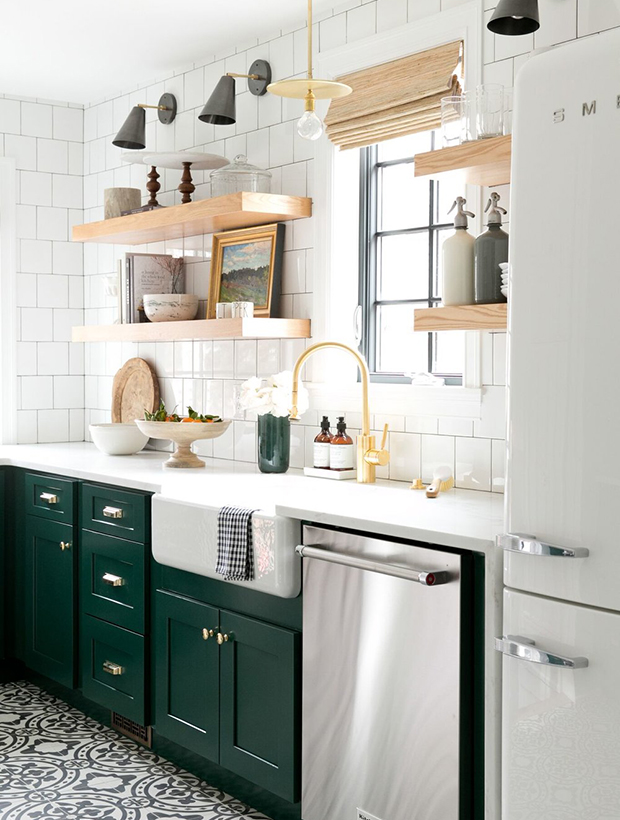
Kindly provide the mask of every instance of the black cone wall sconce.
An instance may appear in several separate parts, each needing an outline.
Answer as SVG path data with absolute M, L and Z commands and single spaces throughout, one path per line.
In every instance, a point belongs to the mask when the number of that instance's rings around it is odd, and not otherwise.
M 166 93 L 161 96 L 158 105 L 139 104 L 133 107 L 113 141 L 113 145 L 122 148 L 132 150 L 143 150 L 146 146 L 145 131 L 146 125 L 145 108 L 157 109 L 159 121 L 164 124 L 169 124 L 173 122 L 176 116 L 177 108 L 177 102 L 174 95 Z
M 266 60 L 255 60 L 250 67 L 248 74 L 226 73 L 218 82 L 213 92 L 198 117 L 202 122 L 218 125 L 230 125 L 236 122 L 235 78 L 246 78 L 248 82 L 248 90 L 255 96 L 261 96 L 265 94 L 271 81 L 271 66 Z
M 495 34 L 511 36 L 517 36 L 529 34 L 538 30 L 540 26 L 538 0 L 500 0 L 500 1 L 486 27 Z

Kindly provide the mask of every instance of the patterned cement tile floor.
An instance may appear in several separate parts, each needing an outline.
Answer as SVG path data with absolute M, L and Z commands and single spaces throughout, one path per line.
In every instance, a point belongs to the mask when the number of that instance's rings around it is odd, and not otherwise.
M 269 820 L 264 816 L 130 740 L 105 727 L 30 683 L 19 682 L 0 686 L 0 820 L 59 820 L 64 817 L 85 820 L 225 820 Z

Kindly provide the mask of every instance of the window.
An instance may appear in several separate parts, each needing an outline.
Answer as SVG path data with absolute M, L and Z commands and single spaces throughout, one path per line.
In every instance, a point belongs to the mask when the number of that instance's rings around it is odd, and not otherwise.
M 452 219 L 447 215 L 455 197 L 463 191 L 457 184 L 414 178 L 414 155 L 434 148 L 437 135 L 432 131 L 386 141 L 361 149 L 360 202 L 360 265 L 361 349 L 366 358 L 374 381 L 409 382 L 411 373 L 428 372 L 444 378 L 448 384 L 462 384 L 464 353 L 464 334 L 455 332 L 425 333 L 413 332 L 414 308 L 437 306 L 441 301 L 442 262 L 441 245 L 453 228 Z

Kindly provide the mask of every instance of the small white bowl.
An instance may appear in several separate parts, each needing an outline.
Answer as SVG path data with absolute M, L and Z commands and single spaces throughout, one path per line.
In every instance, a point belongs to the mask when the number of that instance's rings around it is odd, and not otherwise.
M 144 309 L 147 317 L 151 322 L 178 321 L 194 320 L 198 309 L 199 297 L 194 294 L 145 294 L 143 298 Z
M 90 424 L 89 429 L 94 444 L 102 452 L 109 455 L 132 455 L 142 450 L 148 441 L 148 436 L 143 433 L 134 422 L 129 423 Z

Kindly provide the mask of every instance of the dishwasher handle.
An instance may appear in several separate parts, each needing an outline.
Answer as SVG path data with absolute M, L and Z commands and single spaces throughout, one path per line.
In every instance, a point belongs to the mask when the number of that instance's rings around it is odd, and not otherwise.
M 453 579 L 448 571 L 438 571 L 432 572 L 420 571 L 372 560 L 363 559 L 352 555 L 340 553 L 305 545 L 297 545 L 296 553 L 302 557 L 310 558 L 358 569 L 391 576 L 419 583 L 425 586 L 436 586 L 448 583 Z

